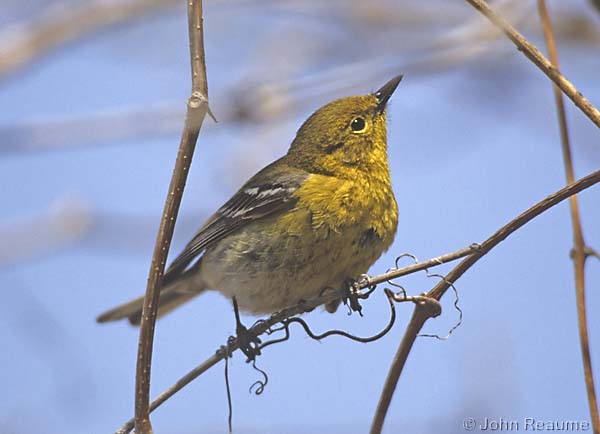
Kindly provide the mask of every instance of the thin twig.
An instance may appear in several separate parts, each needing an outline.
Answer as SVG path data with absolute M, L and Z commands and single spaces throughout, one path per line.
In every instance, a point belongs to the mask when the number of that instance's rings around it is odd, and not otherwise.
M 182 196 L 200 129 L 208 110 L 208 95 L 204 49 L 202 9 L 202 0 L 189 0 L 188 5 L 188 27 L 190 46 L 190 55 L 192 71 L 192 92 L 187 104 L 187 114 L 173 173 L 154 250 L 142 312 L 136 371 L 135 415 L 135 429 L 138 434 L 149 434 L 153 432 L 149 417 L 150 409 L 149 399 L 151 366 L 153 339 L 158 306 L 158 298 L 167 257 Z
M 517 47 L 529 59 L 557 85 L 591 121 L 600 128 L 600 111 L 596 108 L 576 89 L 574 85 L 563 76 L 541 52 L 537 47 L 530 42 L 507 21 L 502 17 L 492 10 L 484 0 L 465 0 L 484 15 L 494 24 L 502 30 L 506 35 Z
M 439 301 L 449 287 L 482 257 L 510 235 L 540 214 L 571 196 L 595 184 L 600 182 L 600 170 L 599 170 L 567 186 L 539 202 L 502 227 L 481 244 L 478 253 L 467 256 L 436 285 L 425 295 L 435 300 Z M 382 426 L 403 367 L 417 335 L 420 331 L 427 318 L 415 313 L 411 319 L 397 351 L 397 356 L 393 361 L 373 420 L 370 434 L 377 434 L 381 432 Z
M 535 205 L 499 231 L 493 235 L 500 238 L 499 242 L 518 229 L 536 216 L 570 196 L 590 187 L 596 183 L 600 182 L 600 171 L 597 171 L 562 189 Z M 258 322 L 249 330 L 253 335 L 260 336 L 275 325 L 287 319 L 333 301 L 342 299 L 342 291 L 329 291 L 318 297 L 307 301 L 299 305 L 291 307 L 273 315 L 269 318 Z M 419 271 L 425 268 L 430 268 L 443 263 L 437 259 L 452 257 L 459 258 L 464 256 L 466 251 L 473 251 L 467 258 L 479 258 L 494 246 L 488 245 L 487 250 L 483 250 L 477 245 L 473 245 L 455 252 L 399 269 L 381 276 L 370 277 L 359 282 L 358 289 L 367 289 L 375 282 L 383 283 L 396 277 L 405 275 Z M 153 401 L 150 407 L 152 411 L 161 405 L 195 379 L 222 360 L 226 354 L 230 355 L 238 349 L 237 340 L 228 343 L 226 350 L 221 349 L 208 359 L 188 373 L 172 386 L 166 390 Z M 134 426 L 134 421 L 130 420 L 117 431 L 118 434 L 128 434 Z M 431 297 L 430 292 L 426 295 Z
M 415 264 L 399 269 L 395 269 L 378 276 L 368 277 L 362 283 L 367 286 L 376 285 L 403 276 L 410 274 L 459 259 L 463 257 L 478 253 L 480 250 L 480 245 L 475 243 L 467 247 L 451 253 L 442 255 L 425 261 L 415 263 Z
M 587 250 L 583 234 L 577 195 L 573 195 L 569 199 L 574 244 L 571 255 L 573 260 L 574 266 L 579 335 L 590 416 L 593 428 L 595 434 L 600 434 L 600 420 L 595 389 L 589 342 L 585 296 L 585 265 L 587 257 Z M 559 88 L 553 86 L 555 101 L 559 123 L 563 158 L 567 184 L 572 184 L 574 180 L 574 173 L 571 150 L 563 97 Z M 538 0 L 538 7 L 544 35 L 551 62 L 559 70 L 559 65 L 557 49 L 549 14 L 544 0 Z

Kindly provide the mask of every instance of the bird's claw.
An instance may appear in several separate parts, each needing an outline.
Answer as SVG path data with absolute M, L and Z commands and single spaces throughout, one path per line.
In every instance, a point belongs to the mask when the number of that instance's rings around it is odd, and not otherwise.
M 249 329 L 242 324 L 240 317 L 238 305 L 236 297 L 233 297 L 232 299 L 236 323 L 236 337 L 235 339 L 239 348 L 247 357 L 247 362 L 251 362 L 255 360 L 256 356 L 260 355 L 260 347 L 261 341 L 253 330 L 253 328 Z
M 350 312 L 357 312 L 362 318 L 362 307 L 359 301 L 360 295 L 358 287 L 358 282 L 353 279 L 349 279 L 345 282 L 344 289 L 345 293 L 343 299 L 345 305 L 349 306 Z
M 236 341 L 241 351 L 246 355 L 248 363 L 254 361 L 257 356 L 261 354 L 260 349 L 261 339 L 250 329 L 249 329 L 242 324 L 238 322 L 236 329 Z

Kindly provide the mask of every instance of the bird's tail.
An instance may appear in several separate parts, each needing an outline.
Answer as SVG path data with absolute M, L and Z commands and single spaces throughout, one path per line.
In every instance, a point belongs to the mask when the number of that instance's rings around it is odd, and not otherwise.
M 165 315 L 203 292 L 205 290 L 195 288 L 191 291 L 185 278 L 184 278 L 162 288 L 159 295 L 158 308 L 158 317 Z M 142 296 L 124 304 L 115 307 L 103 313 L 96 318 L 97 322 L 102 323 L 115 321 L 127 318 L 132 325 L 139 325 L 141 321 L 142 309 L 143 301 L 144 297 Z

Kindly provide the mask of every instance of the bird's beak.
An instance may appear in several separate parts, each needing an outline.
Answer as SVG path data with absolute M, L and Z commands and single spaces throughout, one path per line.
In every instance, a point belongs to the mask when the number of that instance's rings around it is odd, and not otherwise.
M 402 79 L 404 75 L 400 74 L 390 80 L 377 91 L 374 94 L 378 101 L 377 106 L 377 112 L 382 113 L 385 109 L 388 101 Z

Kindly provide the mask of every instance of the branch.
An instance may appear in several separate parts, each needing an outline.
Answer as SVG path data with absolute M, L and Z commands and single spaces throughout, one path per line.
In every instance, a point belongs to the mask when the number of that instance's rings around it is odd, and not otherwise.
M 378 276 L 367 276 L 358 288 L 363 289 L 371 286 L 390 281 L 390 280 L 446 263 L 474 254 L 478 254 L 481 248 L 480 244 L 474 243 L 467 247 L 448 254 L 443 255 L 405 267 L 399 269 L 395 269 Z
M 8 124 L 0 124 L 0 139 L 2 143 L 0 150 L 0 158 L 19 153 L 48 152 L 103 146 L 138 146 L 149 138 L 170 137 L 181 130 L 181 120 L 186 112 L 180 101 L 166 101 L 161 102 L 137 104 L 126 107 L 120 106 L 83 113 L 61 114 L 36 117 Z
M 484 0 L 465 0 L 470 4 L 488 18 L 491 22 L 502 30 L 506 35 L 517 47 L 527 57 L 553 81 L 596 126 L 600 127 L 600 112 L 574 86 L 573 84 L 564 77 L 540 51 L 521 34 L 506 20 L 491 9 Z
M 576 298 L 580 342 L 589 409 L 594 433 L 600 434 L 600 420 L 594 382 L 589 342 L 585 296 L 585 265 L 588 254 L 588 250 L 584 240 L 577 196 L 573 194 L 570 198 L 570 207 L 574 245 L 571 255 L 574 263 Z M 558 116 L 563 157 L 567 184 L 572 184 L 574 180 L 574 172 L 564 103 L 562 94 L 557 87 L 553 86 L 556 107 Z M 550 18 L 544 0 L 538 0 L 538 7 L 545 39 L 551 61 L 557 69 L 559 68 L 558 55 Z
M 189 0 L 188 5 L 188 20 L 190 47 L 190 59 L 192 71 L 192 92 L 187 104 L 187 114 L 173 173 L 153 254 L 142 312 L 136 371 L 135 416 L 135 429 L 138 434 L 149 434 L 153 432 L 149 417 L 149 399 L 151 366 L 153 339 L 158 306 L 158 298 L 168 253 L 182 196 L 200 129 L 208 110 L 208 95 L 204 49 L 202 7 L 202 0 Z
M 38 257 L 52 253 L 80 240 L 91 233 L 95 219 L 93 214 L 94 210 L 90 207 L 85 199 L 65 195 L 56 199 L 46 208 L 32 216 L 20 218 L 17 222 L 4 224 L 0 222 L 0 238 L 3 242 L 0 246 L 0 270 L 4 267 L 9 267 L 16 263 L 29 261 Z
M 438 305 L 433 298 L 423 297 L 423 301 L 415 303 L 415 307 L 413 314 L 393 360 L 385 382 L 370 431 L 370 434 L 381 433 L 382 427 L 398 381 L 413 344 L 421 329 L 428 319 L 438 316 L 441 312 Z
M 600 182 L 600 170 L 599 170 L 565 187 L 536 204 L 498 230 L 480 245 L 478 252 L 466 257 L 435 286 L 426 295 L 434 300 L 439 301 L 446 291 L 453 284 L 484 255 L 513 233 L 537 216 L 571 196 L 595 184 Z M 389 372 L 372 424 L 370 434 L 376 434 L 380 433 L 403 367 L 417 335 L 426 321 L 430 316 L 424 314 L 428 312 L 418 313 L 418 305 L 408 325 Z

